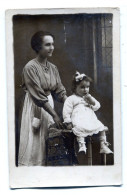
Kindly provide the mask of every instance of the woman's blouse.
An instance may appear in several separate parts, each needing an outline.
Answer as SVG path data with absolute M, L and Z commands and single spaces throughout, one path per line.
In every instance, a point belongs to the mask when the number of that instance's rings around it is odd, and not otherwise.
M 66 91 L 63 85 L 62 85 L 58 70 L 56 66 L 51 63 L 47 61 L 47 65 L 46 68 L 41 65 L 35 58 L 27 63 L 23 70 L 22 82 L 22 86 L 25 91 L 30 93 L 31 96 L 33 100 L 37 106 L 42 107 L 45 102 L 48 102 L 48 100 L 47 96 L 51 93 L 57 100 L 58 101 L 62 101 L 63 97 L 66 95 Z

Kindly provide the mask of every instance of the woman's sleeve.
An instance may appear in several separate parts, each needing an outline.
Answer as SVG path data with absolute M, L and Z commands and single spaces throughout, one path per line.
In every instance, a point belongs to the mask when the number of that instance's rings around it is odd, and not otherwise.
M 31 96 L 35 104 L 40 107 L 43 107 L 43 104 L 49 101 L 48 100 L 48 99 L 43 89 L 41 88 L 39 78 L 36 71 L 34 67 L 30 66 L 32 67 L 25 67 L 23 71 L 23 78 L 25 85 Z
M 57 83 L 56 88 L 53 92 L 53 96 L 54 96 L 56 100 L 62 102 L 65 95 L 66 95 L 66 91 L 65 88 L 62 83 L 60 77 L 57 67 L 55 67 L 56 73 L 55 77 L 56 75 L 56 79 Z
M 65 100 L 63 108 L 63 118 L 65 123 L 70 123 L 71 121 L 71 117 L 73 109 L 73 103 L 71 98 L 69 97 Z
M 91 95 L 91 97 L 95 103 L 95 105 L 91 105 L 91 107 L 93 111 L 97 111 L 101 106 L 99 102 L 93 97 Z

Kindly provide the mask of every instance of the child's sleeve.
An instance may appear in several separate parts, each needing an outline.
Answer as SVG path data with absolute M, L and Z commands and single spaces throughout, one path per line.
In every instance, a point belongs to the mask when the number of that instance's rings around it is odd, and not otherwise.
M 93 111 L 97 111 L 101 106 L 99 102 L 93 97 L 91 95 L 91 97 L 95 103 L 95 105 L 91 105 L 91 107 Z
M 65 100 L 63 108 L 63 118 L 65 123 L 70 123 L 71 121 L 71 117 L 73 109 L 73 101 L 71 97 L 69 97 Z

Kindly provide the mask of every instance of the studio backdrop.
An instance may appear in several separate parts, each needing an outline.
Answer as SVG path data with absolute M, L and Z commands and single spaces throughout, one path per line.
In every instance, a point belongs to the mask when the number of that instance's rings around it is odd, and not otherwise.
M 90 89 L 90 93 L 101 103 L 101 108 L 96 113 L 99 119 L 109 128 L 108 139 L 111 144 L 111 148 L 113 151 L 113 106 L 112 67 L 113 63 L 112 56 L 112 14 L 67 14 L 65 15 L 15 15 L 13 18 L 14 54 L 14 61 L 15 83 L 15 123 L 16 127 L 15 131 L 16 141 L 16 162 L 17 164 L 18 149 L 19 145 L 20 125 L 21 116 L 23 103 L 24 99 L 24 92 L 21 87 L 22 81 L 22 71 L 27 62 L 34 58 L 35 58 L 35 53 L 32 49 L 30 44 L 32 35 L 36 32 L 41 30 L 48 31 L 55 36 L 55 48 L 53 56 L 48 60 L 57 66 L 59 71 L 62 82 L 65 87 L 67 91 L 68 96 L 72 94 L 71 90 L 71 86 L 72 78 L 76 70 L 89 76 L 93 79 L 93 82 Z M 62 105 L 57 102 L 55 105 L 56 112 L 62 117 Z M 93 154 L 93 164 L 98 165 L 99 163 L 99 151 L 98 155 L 94 156 Z M 106 157 L 108 165 L 113 165 L 113 156 Z M 100 150 L 95 145 L 93 153 Z

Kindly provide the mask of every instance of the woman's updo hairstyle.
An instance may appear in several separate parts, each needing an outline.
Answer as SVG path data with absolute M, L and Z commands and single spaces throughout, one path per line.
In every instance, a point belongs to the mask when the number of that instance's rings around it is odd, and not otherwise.
M 44 31 L 40 31 L 38 32 L 37 32 L 32 36 L 31 41 L 31 46 L 33 50 L 37 53 L 41 50 L 42 46 L 43 38 L 45 36 L 50 36 L 54 39 L 53 40 L 55 39 L 54 35 L 53 35 L 49 32 Z
M 76 72 L 73 77 L 72 84 L 72 92 L 75 93 L 77 86 L 83 81 L 87 81 L 91 83 L 92 81 L 92 79 L 83 73 L 84 74 L 80 74 L 80 73 L 76 71 Z

